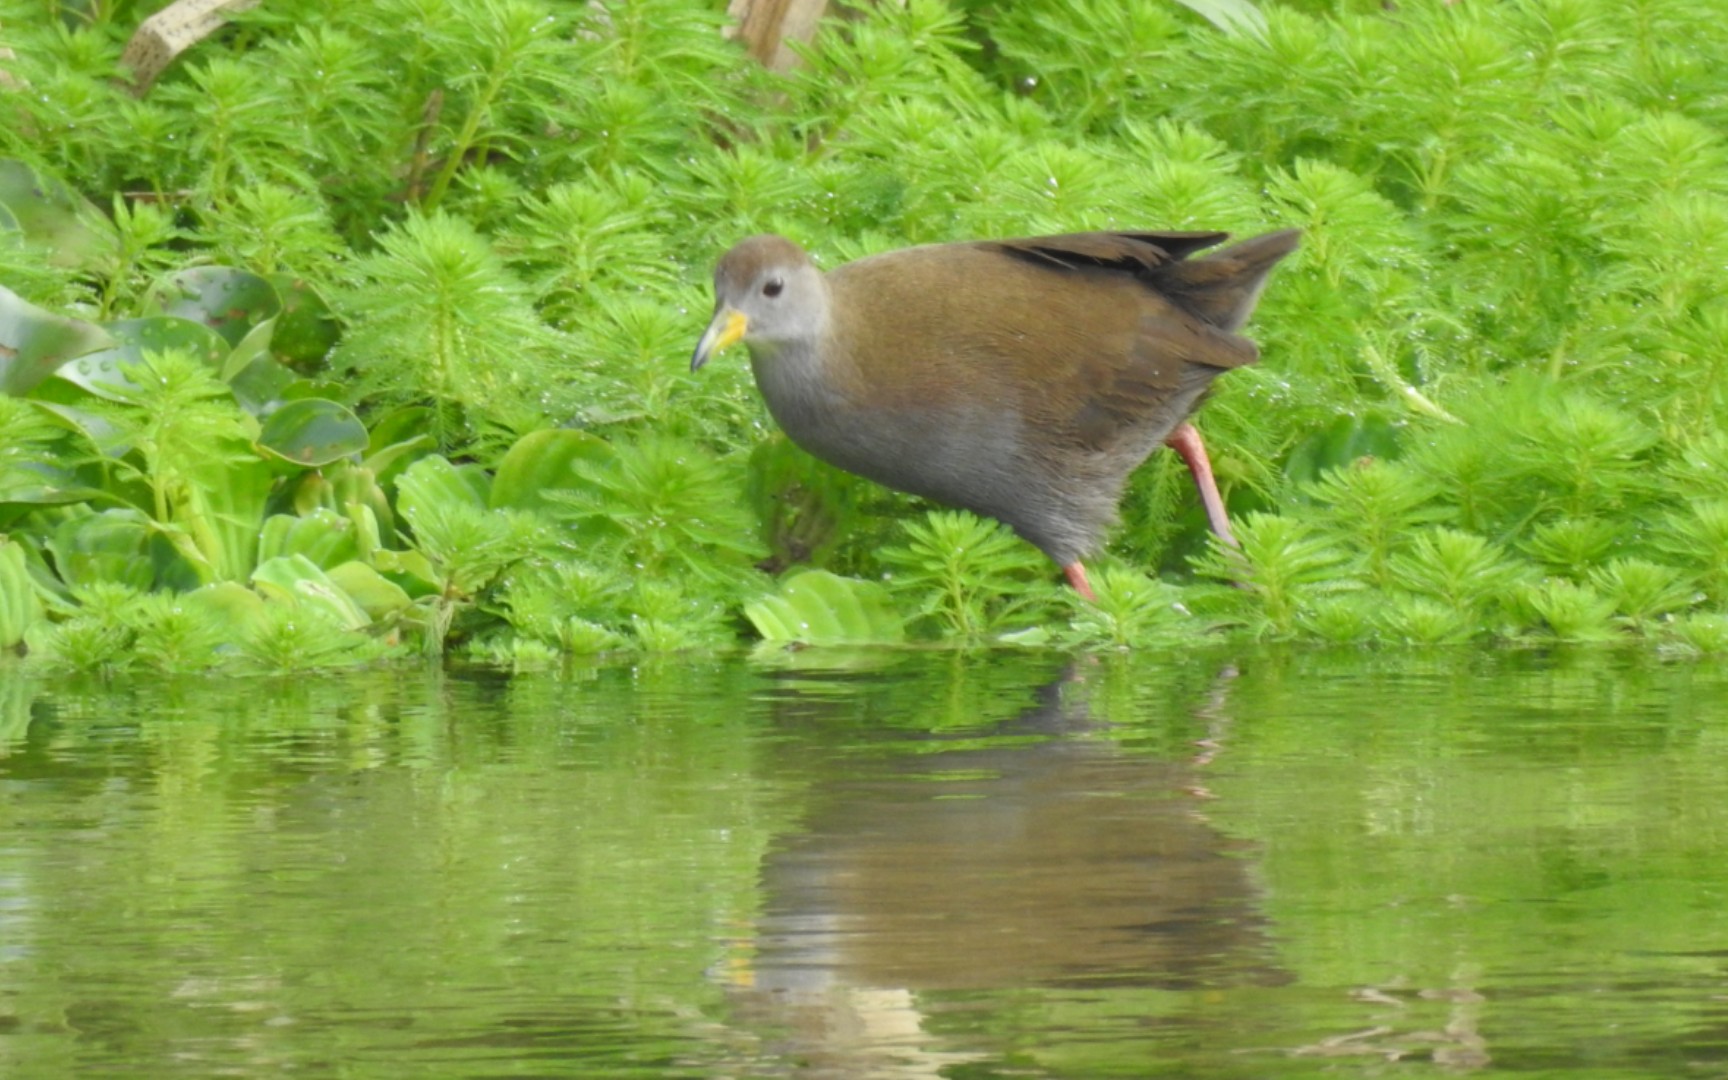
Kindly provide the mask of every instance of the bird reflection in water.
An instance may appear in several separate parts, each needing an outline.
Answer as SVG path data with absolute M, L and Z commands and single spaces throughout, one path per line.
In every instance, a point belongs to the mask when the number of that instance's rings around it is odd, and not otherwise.
M 814 782 L 804 827 L 772 844 L 762 868 L 763 907 L 747 947 L 728 976 L 739 1018 L 752 1030 L 773 1031 L 773 1057 L 803 1063 L 798 1076 L 937 1077 L 943 1069 L 987 1054 L 988 1048 L 928 1033 L 931 994 L 977 1001 L 979 991 L 1156 989 L 1181 990 L 1283 981 L 1268 962 L 1249 851 L 1209 825 L 1202 770 L 1228 746 L 1227 671 L 1180 710 L 1188 736 L 1184 753 L 1160 756 L 1101 735 L 1108 723 L 1089 708 L 1095 666 L 1086 663 L 1033 691 L 1035 705 L 990 726 L 887 742 L 885 752 L 852 746 L 832 772 Z M 774 704 L 778 718 L 805 727 L 823 722 L 824 699 L 789 680 Z

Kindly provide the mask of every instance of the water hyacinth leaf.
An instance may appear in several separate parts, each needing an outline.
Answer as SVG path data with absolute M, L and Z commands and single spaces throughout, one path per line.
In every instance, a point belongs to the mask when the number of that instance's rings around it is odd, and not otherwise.
M 86 268 L 94 265 L 116 246 L 113 227 L 99 210 L 67 185 L 53 178 L 43 176 L 20 160 L 0 160 L 0 205 L 27 239 L 44 249 L 50 262 L 61 267 Z
M 775 591 L 745 605 L 745 615 L 766 642 L 817 645 L 850 645 L 895 644 L 904 641 L 905 626 L 890 602 L 886 589 L 880 583 L 839 576 L 823 570 L 808 570 L 786 577 Z
M 118 426 L 90 409 L 95 400 L 93 395 L 71 383 L 56 379 L 41 384 L 31 397 L 32 401 L 65 430 L 83 435 L 107 457 L 116 458 L 124 456 L 132 448 L 120 436 Z
M 0 649 L 11 650 L 23 641 L 27 632 L 43 618 L 43 608 L 27 566 L 24 548 L 20 543 L 0 538 Z
M 493 509 L 547 510 L 551 504 L 543 497 L 546 491 L 577 487 L 584 485 L 578 462 L 602 467 L 616 456 L 611 446 L 602 439 L 589 433 L 571 429 L 548 429 L 529 433 L 514 444 L 500 463 L 493 481 L 490 502 Z
M 302 377 L 298 377 L 283 390 L 281 397 L 284 402 L 315 398 L 326 398 L 332 400 L 340 400 L 347 396 L 347 387 L 344 383 L 328 380 L 315 380 Z
M 234 343 L 231 352 L 223 363 L 220 375 L 224 381 L 232 381 L 256 361 L 269 356 L 269 349 L 276 325 L 275 317 L 262 320 L 251 326 L 238 342 Z
M 359 557 L 358 531 L 353 520 L 330 509 L 319 508 L 303 516 L 276 514 L 266 520 L 259 536 L 258 559 L 262 561 L 288 555 L 303 555 L 321 568 L 326 569 Z
M 243 367 L 226 380 L 234 396 L 241 406 L 254 416 L 263 416 L 289 398 L 298 381 L 294 373 L 265 352 L 260 351 Z
M 306 467 L 319 467 L 365 450 L 368 444 L 368 433 L 358 417 L 343 404 L 321 398 L 309 398 L 290 402 L 265 419 L 257 443 L 260 450 L 285 462 Z
M 270 275 L 267 280 L 274 286 L 282 306 L 270 342 L 271 352 L 282 361 L 303 371 L 320 361 L 329 353 L 340 337 L 340 328 L 325 299 L 304 280 L 287 275 Z
M 359 561 L 349 561 L 334 566 L 327 571 L 328 578 L 346 593 L 375 622 L 413 607 L 413 600 L 403 588 L 386 578 L 371 566 Z
M 84 485 L 75 472 L 56 463 L 45 462 L 18 462 L 0 473 L 0 505 L 15 504 L 44 506 L 78 503 L 103 498 L 106 493 L 100 489 Z
M 185 594 L 181 602 L 188 608 L 196 611 L 213 623 L 221 626 L 224 638 L 235 639 L 249 634 L 261 624 L 265 617 L 265 601 L 258 593 L 235 581 L 223 581 L 201 587 Z
M 4 287 L 0 287 L 0 392 L 20 397 L 29 392 L 68 361 L 112 346 L 113 340 L 106 331 L 94 324 L 53 314 L 30 303 Z
M 424 513 L 439 513 L 447 510 L 466 509 L 484 512 L 488 503 L 488 480 L 483 470 L 471 465 L 456 465 L 441 456 L 431 455 L 418 461 L 406 471 L 397 484 L 399 510 L 410 522 Z
M 371 428 L 364 464 L 370 470 L 379 485 L 390 485 L 399 474 L 419 459 L 436 449 L 436 442 L 430 433 L 432 410 L 424 406 L 412 406 L 393 410 L 376 419 Z
M 168 277 L 156 295 L 156 303 L 164 314 L 185 318 L 209 327 L 236 349 L 261 324 L 277 315 L 283 307 L 275 289 L 267 279 L 233 267 L 205 266 L 182 270 Z
M 114 340 L 114 345 L 66 362 L 56 369 L 55 375 L 107 400 L 126 401 L 133 399 L 126 393 L 136 387 L 124 370 L 124 365 L 142 362 L 146 352 L 174 349 L 186 352 L 214 370 L 230 351 L 228 344 L 211 329 L 185 319 L 168 316 L 124 320 L 105 324 L 104 328 Z
M 112 582 L 142 591 L 152 587 L 156 574 L 151 555 L 152 533 L 150 522 L 142 512 L 131 507 L 71 518 L 61 523 L 46 544 L 60 578 L 73 589 Z
M 252 575 L 252 582 L 266 598 L 279 599 L 313 608 L 328 616 L 344 629 L 356 630 L 369 625 L 370 619 L 365 610 L 312 561 L 300 554 L 275 557 L 261 562 Z

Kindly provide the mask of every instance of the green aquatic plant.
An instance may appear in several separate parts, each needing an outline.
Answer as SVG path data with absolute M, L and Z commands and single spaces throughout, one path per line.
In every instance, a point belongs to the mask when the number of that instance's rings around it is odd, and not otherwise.
M 1278 515 L 1255 513 L 1241 518 L 1234 527 L 1241 547 L 1229 547 L 1215 540 L 1205 553 L 1193 560 L 1198 575 L 1237 586 L 1240 602 L 1229 605 L 1243 610 L 1249 628 L 1257 636 L 1286 637 L 1294 635 L 1309 601 L 1326 593 L 1360 587 L 1347 576 L 1348 554 L 1332 540 L 1303 521 Z
M 1460 612 L 1480 617 L 1499 604 L 1527 575 L 1527 569 L 1510 558 L 1500 547 L 1478 535 L 1445 527 L 1429 527 L 1414 539 L 1407 552 L 1393 557 L 1392 570 L 1400 584 L 1409 591 L 1437 600 Z
M 1613 611 L 1633 630 L 1648 630 L 1654 621 L 1692 606 L 1702 597 L 1686 575 L 1675 568 L 1635 557 L 1622 557 L 1590 572 L 1590 584 L 1613 604 Z
M 1126 649 L 1191 644 L 1205 632 L 1205 623 L 1190 612 L 1182 602 L 1182 589 L 1144 573 L 1113 564 L 1104 566 L 1090 578 L 1097 602 L 1077 604 L 1066 631 L 1058 634 L 1056 639 L 1068 644 Z
M 442 213 L 413 216 L 379 238 L 380 251 L 358 260 L 352 271 L 358 284 L 344 293 L 337 307 L 353 328 L 332 359 L 337 368 L 354 373 L 358 399 L 384 405 L 432 403 L 428 418 L 434 438 L 442 448 L 464 447 L 475 440 L 486 417 L 530 405 L 537 407 L 557 382 L 553 360 L 563 340 L 534 311 L 529 290 L 509 270 L 490 242 L 464 221 Z
M 549 4 L 533 0 L 256 5 L 180 54 L 141 98 L 128 93 L 119 51 L 146 12 L 131 4 L 80 5 L 61 20 L 0 0 L 11 113 L 0 138 L 0 524 L 35 598 L 13 648 L 101 665 L 283 667 L 304 605 L 361 639 L 538 663 L 555 654 L 718 647 L 763 633 L 745 614 L 807 564 L 888 589 L 894 616 L 918 638 L 1108 648 L 1237 635 L 1366 643 L 1619 637 L 1704 642 L 1728 601 L 1723 358 L 1728 355 L 1728 140 L 1721 136 L 1728 26 L 1700 0 L 1643 5 L 1632 19 L 1609 0 L 1483 5 L 1261 3 L 1264 24 L 1225 2 L 867 4 L 823 25 L 791 75 L 769 73 L 720 33 L 725 15 L 693 0 Z M 741 362 L 687 373 L 713 259 L 741 235 L 773 229 L 804 243 L 824 265 L 914 243 L 1095 228 L 1260 230 L 1292 224 L 1305 232 L 1248 326 L 1263 361 L 1217 381 L 1200 420 L 1245 547 L 1214 549 L 1174 456 L 1158 454 L 1131 478 L 1120 528 L 1095 567 L 1099 605 L 1079 606 L 1037 554 L 984 521 L 926 517 L 927 506 L 787 455 Z M 102 588 L 149 594 L 134 618 L 108 610 Z M 245 656 L 266 609 L 277 643 Z
M 1562 574 L 1575 581 L 1580 580 L 1622 546 L 1620 525 L 1600 517 L 1564 517 L 1534 525 L 1520 547 L 1550 570 Z
M 1393 641 L 1425 646 L 1463 643 L 1480 634 L 1479 622 L 1472 612 L 1428 596 L 1398 594 L 1379 611 L 1378 620 L 1382 632 Z
M 568 488 L 545 493 L 553 517 L 573 527 L 572 542 L 580 551 L 606 551 L 615 561 L 649 577 L 673 572 L 726 588 L 749 578 L 749 566 L 766 553 L 754 536 L 758 528 L 743 498 L 743 475 L 736 463 L 720 460 L 698 444 L 651 435 L 638 441 L 613 443 L 607 456 L 575 462 L 573 482 Z
M 1370 458 L 1330 471 L 1307 489 L 1307 494 L 1324 508 L 1319 516 L 1330 534 L 1358 554 L 1364 578 L 1381 588 L 1392 584 L 1389 560 L 1418 527 L 1433 523 L 1444 516 L 1445 511 L 1434 503 L 1439 492 L 1427 478 L 1400 464 Z
M 963 643 L 974 644 L 1001 630 L 1022 610 L 1047 598 L 1049 586 L 1039 590 L 1034 582 L 1053 573 L 1048 561 L 1004 526 L 963 511 L 928 511 L 923 519 L 903 522 L 905 543 L 882 550 L 879 557 L 889 572 L 885 580 L 892 592 L 902 596 L 921 618 L 929 618 L 943 637 Z
M 1539 585 L 1525 585 L 1514 598 L 1513 604 L 1528 609 L 1540 622 L 1547 632 L 1560 641 L 1575 643 L 1610 640 L 1618 635 L 1612 618 L 1615 612 L 1615 601 L 1601 595 L 1588 585 L 1553 577 Z
M 1661 523 L 1655 541 L 1656 545 L 1675 562 L 1691 571 L 1708 597 L 1719 604 L 1728 599 L 1728 500 L 1697 499 L 1680 509 L 1672 510 Z

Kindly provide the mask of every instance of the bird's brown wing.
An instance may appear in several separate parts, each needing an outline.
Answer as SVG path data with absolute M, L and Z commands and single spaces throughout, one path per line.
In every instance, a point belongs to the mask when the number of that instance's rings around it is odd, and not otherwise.
M 1212 328 L 1167 305 L 1149 305 L 1140 312 L 1137 327 L 1126 347 L 1074 358 L 1076 383 L 1087 388 L 1054 417 L 1074 443 L 1096 449 L 1107 447 L 1128 431 L 1155 431 L 1162 437 L 1191 413 L 1214 378 L 1225 370 L 1255 362 L 1259 350 L 1250 340 Z
M 1181 264 L 1181 255 L 1218 243 L 1222 233 L 1127 234 L 1088 233 L 1004 241 L 936 245 L 890 253 L 838 268 L 828 278 L 841 304 L 837 341 L 871 343 L 867 349 L 849 350 L 834 374 L 857 399 L 905 410 L 960 401 L 973 408 L 1019 414 L 1052 445 L 1107 449 L 1126 433 L 1167 430 L 1185 417 L 1204 388 L 1219 372 L 1253 362 L 1258 352 L 1251 341 L 1211 326 L 1158 291 L 1155 275 Z
M 1230 235 L 1223 232 L 1120 233 L 1093 232 L 1046 236 L 980 243 L 976 247 L 998 250 L 1007 255 L 1059 269 L 1076 270 L 1098 270 L 1134 274 L 1142 274 L 1184 259 L 1189 255 L 1222 242 Z
M 1222 242 L 1228 233 L 1088 233 L 1010 241 L 996 245 L 1002 255 L 1033 265 L 1046 321 L 1024 354 L 1039 366 L 1054 391 L 1026 404 L 1064 442 L 1094 449 L 1106 448 L 1127 432 L 1166 432 L 1185 419 L 1217 373 L 1255 362 L 1259 353 L 1252 341 L 1221 330 L 1186 309 L 1159 288 L 1161 278 L 1177 269 L 1202 265 L 1182 262 L 1187 255 Z

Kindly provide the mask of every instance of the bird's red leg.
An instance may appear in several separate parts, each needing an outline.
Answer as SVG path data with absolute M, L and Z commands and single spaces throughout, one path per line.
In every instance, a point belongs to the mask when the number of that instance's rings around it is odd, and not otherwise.
M 1196 429 L 1189 422 L 1183 422 L 1166 438 L 1166 443 L 1180 454 L 1191 471 L 1203 501 L 1212 531 L 1225 543 L 1233 548 L 1240 546 L 1231 531 L 1221 497 L 1218 491 L 1205 447 Z
M 1067 580 L 1074 589 L 1087 601 L 1096 603 L 1096 597 L 1089 584 L 1084 567 L 1080 561 L 1076 560 L 1062 568 Z

